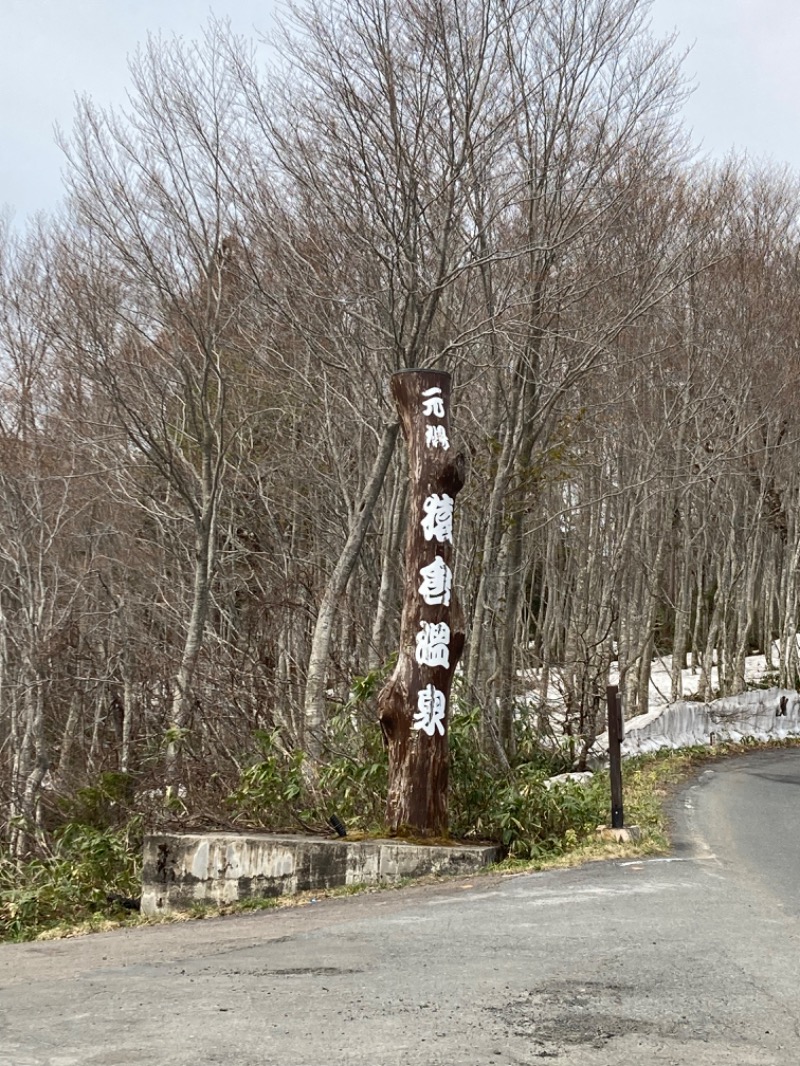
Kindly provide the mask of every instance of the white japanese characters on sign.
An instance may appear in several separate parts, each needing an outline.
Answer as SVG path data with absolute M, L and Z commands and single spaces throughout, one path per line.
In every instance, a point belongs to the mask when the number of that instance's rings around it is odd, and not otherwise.
M 433 623 L 422 621 L 420 631 L 416 637 L 416 660 L 420 665 L 449 668 L 449 648 L 451 632 L 447 622 Z
M 442 389 L 439 387 L 433 387 L 422 392 L 423 402 L 422 410 L 425 417 L 430 417 L 445 418 L 444 403 L 442 397 Z
M 446 493 L 441 495 L 435 493 L 425 499 L 423 504 L 424 516 L 421 523 L 426 542 L 435 539 L 440 543 L 448 542 L 452 543 L 453 521 L 453 510 L 454 502 L 452 497 Z
M 445 734 L 444 721 L 446 710 L 446 700 L 444 694 L 430 683 L 426 688 L 418 692 L 418 710 L 414 717 L 413 728 L 424 732 L 431 737 L 437 729 L 441 737 Z
M 452 581 L 452 572 L 441 556 L 437 555 L 432 563 L 420 569 L 419 574 L 424 579 L 418 591 L 427 605 L 443 605 L 447 606 L 450 604 Z
M 428 425 L 426 428 L 426 446 L 430 448 L 440 448 L 443 450 L 448 450 L 450 445 L 444 425 Z
M 420 666 L 449 669 L 451 632 L 448 622 L 432 622 L 420 620 L 420 629 L 416 636 L 416 661 Z M 426 542 L 435 541 L 440 544 L 453 543 L 453 515 L 454 499 L 448 494 L 431 493 L 423 502 L 423 515 L 420 522 Z M 417 710 L 413 722 L 413 728 L 433 737 L 436 732 L 441 736 L 445 736 L 446 695 L 431 683 L 417 692 Z M 437 554 L 431 563 L 419 570 L 422 581 L 418 591 L 424 603 L 430 606 L 449 606 L 451 600 L 452 572 L 441 555 Z M 421 393 L 423 417 L 427 419 L 444 419 L 446 415 L 441 387 L 431 387 Z M 430 449 L 449 450 L 450 444 L 445 425 L 427 423 L 425 427 L 425 446 Z

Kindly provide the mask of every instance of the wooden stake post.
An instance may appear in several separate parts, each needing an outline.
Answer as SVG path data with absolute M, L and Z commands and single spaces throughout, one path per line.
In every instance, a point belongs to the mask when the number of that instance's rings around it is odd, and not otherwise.
M 463 617 L 454 597 L 452 568 L 454 499 L 464 484 L 464 457 L 454 455 L 450 437 L 449 409 L 451 385 L 449 374 L 431 370 L 408 370 L 392 375 L 391 386 L 408 450 L 410 490 L 405 555 L 405 581 L 398 662 L 378 699 L 379 720 L 388 746 L 389 768 L 387 822 L 392 833 L 407 831 L 419 836 L 441 836 L 447 833 L 447 798 L 449 759 L 447 735 L 452 678 L 464 647 Z
M 607 686 L 608 737 L 610 778 L 611 788 L 611 825 L 613 829 L 622 829 L 624 825 L 624 816 L 621 759 L 621 746 L 624 735 L 624 726 L 621 701 L 617 686 Z

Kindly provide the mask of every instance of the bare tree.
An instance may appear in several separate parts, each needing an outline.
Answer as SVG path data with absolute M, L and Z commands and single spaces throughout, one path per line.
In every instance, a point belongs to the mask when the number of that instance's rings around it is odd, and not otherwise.
M 120 471 L 130 450 L 144 458 L 159 477 L 163 490 L 138 497 L 159 521 L 187 520 L 191 531 L 193 563 L 188 616 L 183 621 L 185 635 L 174 675 L 167 737 L 167 775 L 173 787 L 180 777 L 179 760 L 191 702 L 192 682 L 202 647 L 219 557 L 219 515 L 227 477 L 234 462 L 244 408 L 235 392 L 251 383 L 232 371 L 255 338 L 242 325 L 241 310 L 245 294 L 236 265 L 236 244 L 228 236 L 236 206 L 236 188 L 230 183 L 229 162 L 239 143 L 237 89 L 222 57 L 221 28 L 212 24 L 202 44 L 150 42 L 131 65 L 134 89 L 126 114 L 99 111 L 87 100 L 81 104 L 73 135 L 65 145 L 69 166 L 68 179 L 75 227 L 65 240 L 64 269 L 65 316 L 76 328 L 66 339 L 79 360 L 81 375 L 106 403 L 94 433 L 104 439 L 109 463 Z

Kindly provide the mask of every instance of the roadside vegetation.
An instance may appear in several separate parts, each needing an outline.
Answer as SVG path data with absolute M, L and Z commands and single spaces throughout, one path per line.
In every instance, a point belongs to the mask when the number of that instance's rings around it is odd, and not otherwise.
M 742 744 L 669 750 L 623 761 L 626 825 L 638 825 L 643 833 L 638 841 L 620 844 L 599 839 L 596 827 L 608 823 L 610 800 L 608 773 L 600 769 L 586 785 L 569 781 L 547 788 L 545 780 L 570 768 L 568 751 L 542 747 L 535 734 L 520 724 L 517 762 L 501 774 L 486 757 L 479 738 L 480 717 L 475 710 L 458 714 L 451 730 L 451 840 L 497 842 L 507 856 L 496 869 L 522 871 L 616 857 L 664 853 L 669 845 L 665 805 L 672 791 L 706 762 L 770 745 Z M 61 820 L 34 856 L 21 860 L 0 852 L 0 941 L 15 941 L 66 936 L 151 921 L 137 915 L 142 837 L 148 818 L 133 809 L 136 783 L 132 775 L 106 774 L 59 807 Z M 332 835 L 326 823 L 332 811 L 343 820 L 352 838 L 379 837 L 385 834 L 380 817 L 385 805 L 386 761 L 378 730 L 357 728 L 357 718 L 347 714 L 337 725 L 339 755 L 328 763 L 312 788 L 296 755 L 281 751 L 272 735 L 260 736 L 258 751 L 212 823 L 238 829 L 307 831 Z M 223 909 L 197 908 L 188 918 L 304 903 L 301 899 L 253 900 Z M 148 817 L 165 824 L 159 807 L 152 807 Z

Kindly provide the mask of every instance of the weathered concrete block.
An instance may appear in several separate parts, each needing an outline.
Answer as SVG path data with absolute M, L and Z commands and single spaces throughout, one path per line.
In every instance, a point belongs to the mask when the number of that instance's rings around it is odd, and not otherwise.
M 469 874 L 499 859 L 499 848 L 480 846 L 425 846 L 393 841 L 356 841 L 261 834 L 160 834 L 145 838 L 141 912 L 151 914 L 190 909 L 193 904 L 218 905 L 251 898 L 264 898 L 349 885 L 390 883 L 427 874 Z

